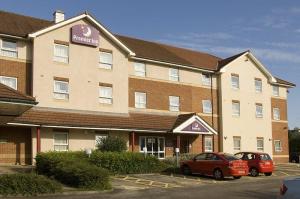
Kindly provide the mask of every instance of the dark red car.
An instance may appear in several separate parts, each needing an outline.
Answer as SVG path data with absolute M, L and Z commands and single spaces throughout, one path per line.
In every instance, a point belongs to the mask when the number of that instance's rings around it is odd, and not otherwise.
M 204 175 L 213 176 L 216 180 L 220 180 L 228 176 L 233 176 L 236 180 L 244 176 L 248 175 L 248 169 L 247 162 L 239 159 L 234 156 L 230 154 L 222 153 L 202 153 L 197 155 L 191 160 L 183 161 L 180 163 L 181 171 L 186 175 L 195 173 Z
M 268 154 L 267 153 L 257 152 L 240 152 L 234 155 L 240 159 L 248 162 L 249 172 L 251 176 L 255 177 L 259 175 L 259 173 L 263 173 L 267 176 L 271 176 L 273 171 L 274 171 L 274 165 L 272 160 Z

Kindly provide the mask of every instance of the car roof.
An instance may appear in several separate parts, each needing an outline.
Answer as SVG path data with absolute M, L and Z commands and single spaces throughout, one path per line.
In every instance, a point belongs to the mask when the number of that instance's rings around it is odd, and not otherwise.
M 256 152 L 246 151 L 242 151 L 234 154 L 243 153 L 247 153 L 260 154 L 267 154 L 268 156 L 268 153 L 262 152 Z

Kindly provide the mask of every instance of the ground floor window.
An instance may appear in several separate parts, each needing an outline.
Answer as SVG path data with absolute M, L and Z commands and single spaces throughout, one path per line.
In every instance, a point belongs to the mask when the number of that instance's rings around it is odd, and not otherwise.
M 204 148 L 205 152 L 213 152 L 213 141 L 212 137 L 205 137 L 205 141 L 204 145 L 205 143 Z
M 257 138 L 257 151 L 264 151 L 264 139 L 262 138 Z
M 54 134 L 54 150 L 57 151 L 68 151 L 69 147 L 68 137 L 68 133 L 65 133 L 57 132 L 55 133 Z
M 241 149 L 241 137 L 233 137 L 233 147 L 234 151 L 240 151 Z
M 280 140 L 275 140 L 274 142 L 275 152 L 281 152 L 282 150 L 282 145 Z
M 108 137 L 108 134 L 102 133 L 104 134 L 96 134 L 95 137 L 95 147 L 96 149 L 98 145 L 102 143 L 103 139 L 104 139 Z
M 144 148 L 148 149 L 147 150 L 147 154 L 155 156 L 161 159 L 164 158 L 165 158 L 165 138 L 163 137 L 145 136 L 140 136 L 139 138 L 140 152 L 144 152 Z

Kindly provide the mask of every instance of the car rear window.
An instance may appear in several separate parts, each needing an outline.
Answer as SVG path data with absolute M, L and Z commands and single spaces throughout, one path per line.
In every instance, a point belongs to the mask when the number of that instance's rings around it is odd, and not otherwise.
M 271 160 L 270 156 L 267 154 L 260 154 L 260 160 Z
M 229 154 L 224 154 L 223 156 L 226 160 L 230 161 L 235 160 L 239 160 L 239 158 L 233 155 Z

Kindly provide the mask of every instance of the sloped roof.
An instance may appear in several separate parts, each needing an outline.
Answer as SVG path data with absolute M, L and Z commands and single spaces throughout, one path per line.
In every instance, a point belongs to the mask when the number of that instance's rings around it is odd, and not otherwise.
M 0 101 L 11 102 L 27 103 L 30 104 L 36 104 L 35 98 L 26 95 L 5 85 L 0 83 Z
M 250 52 L 248 51 L 250 50 L 246 51 L 240 53 L 227 58 L 223 59 L 218 62 L 218 70 L 225 66 L 239 57 L 247 52 Z
M 278 84 L 282 84 L 287 85 L 293 87 L 297 86 L 296 85 L 296 84 L 289 82 L 285 80 L 283 80 L 277 77 L 275 77 L 276 80 Z

